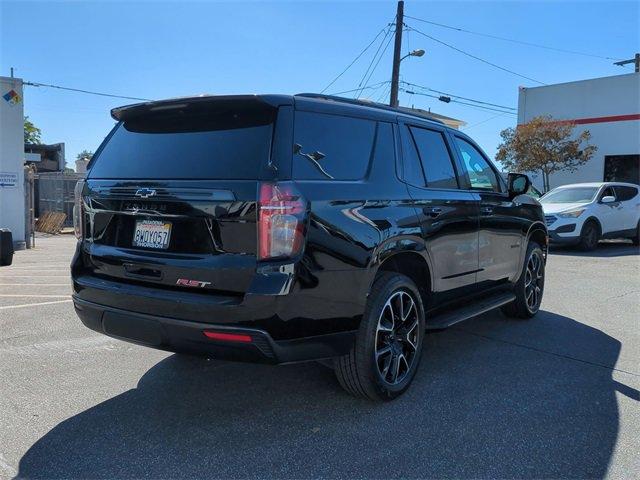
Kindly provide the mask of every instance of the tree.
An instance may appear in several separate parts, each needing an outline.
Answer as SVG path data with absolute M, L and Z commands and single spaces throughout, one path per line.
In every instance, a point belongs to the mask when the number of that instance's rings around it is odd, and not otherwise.
M 93 158 L 93 153 L 92 151 L 84 150 L 77 154 L 76 160 L 91 160 L 92 156 Z
M 525 124 L 503 130 L 500 134 L 502 141 L 498 148 L 496 160 L 500 162 L 509 170 L 520 172 L 542 172 L 545 192 L 549 190 L 549 176 L 553 173 L 561 171 L 576 171 L 578 167 L 589 161 L 598 147 L 587 144 L 592 136 L 588 130 L 584 130 L 579 135 L 574 136 L 575 123 L 555 121 L 549 116 L 538 116 Z
M 24 117 L 24 144 L 41 144 L 41 130 L 37 127 L 30 121 L 29 122 L 28 117 Z

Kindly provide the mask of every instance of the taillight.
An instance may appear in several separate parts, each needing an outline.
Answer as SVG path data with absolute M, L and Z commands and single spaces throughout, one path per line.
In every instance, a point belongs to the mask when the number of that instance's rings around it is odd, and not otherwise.
M 261 183 L 259 188 L 258 249 L 258 259 L 262 260 L 294 256 L 302 249 L 304 238 L 304 218 L 306 207 L 306 202 L 292 184 L 287 182 Z
M 220 332 L 206 330 L 202 332 L 208 339 L 231 342 L 251 343 L 252 341 L 251 336 L 243 334 L 228 333 Z
M 79 239 L 81 239 L 83 235 L 84 223 L 84 208 L 82 198 L 82 193 L 84 185 L 84 179 L 80 179 L 76 184 L 74 191 L 74 201 L 73 214 L 74 230 L 75 236 Z

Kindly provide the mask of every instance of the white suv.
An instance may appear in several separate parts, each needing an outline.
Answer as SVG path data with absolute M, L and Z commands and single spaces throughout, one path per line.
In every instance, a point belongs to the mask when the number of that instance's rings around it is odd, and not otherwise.
M 612 182 L 588 183 L 567 185 L 556 188 L 539 198 L 543 208 L 551 242 L 558 244 L 578 245 L 585 250 L 594 250 L 601 238 L 629 238 L 633 240 L 634 245 L 638 245 L 640 238 L 640 198 L 638 185 Z

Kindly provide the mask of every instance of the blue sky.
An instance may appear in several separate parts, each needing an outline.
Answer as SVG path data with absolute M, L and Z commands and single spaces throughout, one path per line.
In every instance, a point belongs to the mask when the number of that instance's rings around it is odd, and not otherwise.
M 394 18 L 396 2 L 123 2 L 14 2 L 0 0 L 0 75 L 8 76 L 10 66 L 24 80 L 152 99 L 203 93 L 296 93 L 322 90 Z M 432 2 L 405 0 L 405 13 L 414 17 L 499 36 L 607 57 L 630 58 L 640 49 L 639 2 Z M 518 87 L 538 84 L 478 62 L 412 31 L 404 36 L 403 53 L 420 47 L 428 52 L 421 58 L 410 58 L 401 63 L 403 80 L 458 95 L 516 108 Z M 405 23 L 455 47 L 542 82 L 553 83 L 633 72 L 633 68 L 612 66 L 612 60 L 563 53 L 477 36 L 406 19 Z M 66 142 L 68 162 L 72 165 L 78 151 L 96 149 L 113 124 L 108 112 L 113 107 L 131 102 L 45 88 L 25 87 L 25 113 L 43 132 L 44 143 Z M 469 122 L 467 130 L 493 157 L 501 129 L 515 125 L 515 117 L 424 97 L 402 93 L 400 104 L 425 108 Z M 374 53 L 375 45 L 326 92 L 339 92 L 357 87 Z M 390 79 L 392 43 L 368 83 L 372 84 Z M 375 98 L 383 93 L 381 89 L 363 91 Z

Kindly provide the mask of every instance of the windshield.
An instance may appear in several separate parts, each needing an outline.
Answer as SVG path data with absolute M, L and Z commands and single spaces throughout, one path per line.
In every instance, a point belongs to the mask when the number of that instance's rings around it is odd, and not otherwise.
M 541 203 L 587 203 L 592 201 L 598 190 L 598 187 L 578 187 L 574 188 L 565 188 L 554 190 L 543 196 L 540 200 Z
M 174 112 L 147 115 L 123 122 L 119 125 L 90 166 L 89 178 L 118 179 L 256 179 L 261 165 L 269 161 L 274 113 L 265 109 L 238 109 L 223 111 L 190 113 Z

